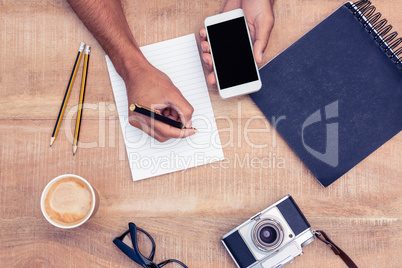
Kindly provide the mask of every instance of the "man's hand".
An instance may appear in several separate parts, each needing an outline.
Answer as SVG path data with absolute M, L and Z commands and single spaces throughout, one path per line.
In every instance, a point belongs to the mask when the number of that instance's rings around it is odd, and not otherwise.
M 178 88 L 174 86 L 169 77 L 150 65 L 146 69 L 139 72 L 132 78 L 125 79 L 127 90 L 128 100 L 129 106 L 136 103 L 161 112 L 161 114 L 174 120 L 182 122 L 187 127 L 191 127 L 191 117 L 193 112 L 193 108 L 187 100 L 182 95 Z M 171 138 L 184 138 L 196 133 L 193 129 L 179 129 L 137 113 L 133 112 L 129 110 L 129 120 L 130 124 L 142 130 L 159 141 L 164 142 Z
M 268 43 L 268 40 L 274 24 L 273 5 L 274 0 L 228 0 L 224 7 L 222 12 L 225 12 L 239 8 L 242 8 L 245 14 L 251 37 L 253 43 L 254 57 L 257 63 L 260 64 L 263 62 L 263 54 Z M 208 42 L 205 28 L 201 28 L 200 31 L 201 48 L 203 53 L 202 57 L 205 64 L 209 70 L 213 71 L 212 57 L 210 53 L 210 47 Z M 216 78 L 214 72 L 208 75 L 207 80 L 208 84 L 216 84 Z
M 101 45 L 113 63 L 116 70 L 124 80 L 126 85 L 129 105 L 135 103 L 155 109 L 158 109 L 163 115 L 182 122 L 187 127 L 191 127 L 191 118 L 193 111 L 193 107 L 189 104 L 167 76 L 152 66 L 145 58 L 132 34 L 126 19 L 121 5 L 120 0 L 68 0 L 70 4 L 78 16 L 92 33 Z M 194 130 L 190 129 L 181 130 L 139 114 L 129 111 L 130 119 L 130 123 L 134 126 L 141 129 L 151 136 L 162 142 L 172 138 L 183 138 L 188 136 L 194 134 Z

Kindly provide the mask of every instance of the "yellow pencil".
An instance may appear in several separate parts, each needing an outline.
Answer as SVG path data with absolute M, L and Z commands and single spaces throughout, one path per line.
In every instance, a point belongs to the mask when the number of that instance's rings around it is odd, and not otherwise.
M 77 115 L 75 132 L 73 146 L 73 155 L 75 156 L 78 146 L 78 142 L 80 130 L 84 100 L 85 94 L 86 84 L 88 73 L 88 68 L 90 52 L 90 46 L 87 45 L 85 51 L 84 62 L 82 78 L 80 95 L 79 99 L 78 110 Z
M 85 43 L 81 42 L 78 53 L 73 68 L 67 87 L 62 103 L 60 109 L 54 128 L 51 138 L 50 143 L 50 147 L 51 147 L 58 133 L 58 132 L 65 110 L 71 91 L 73 85 L 80 61 L 82 57 L 82 52 L 84 51 Z

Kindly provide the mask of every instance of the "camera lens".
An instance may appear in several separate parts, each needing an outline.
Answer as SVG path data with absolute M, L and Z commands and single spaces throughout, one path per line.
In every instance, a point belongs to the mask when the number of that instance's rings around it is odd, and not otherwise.
M 267 227 L 263 227 L 260 231 L 260 238 L 264 243 L 271 244 L 277 239 L 278 234 L 276 230 L 273 227 L 269 226 L 265 226 Z
M 267 251 L 271 251 L 279 247 L 283 240 L 283 233 L 281 225 L 277 221 L 270 219 L 262 219 L 255 224 L 252 230 L 252 238 L 254 243 L 260 250 Z

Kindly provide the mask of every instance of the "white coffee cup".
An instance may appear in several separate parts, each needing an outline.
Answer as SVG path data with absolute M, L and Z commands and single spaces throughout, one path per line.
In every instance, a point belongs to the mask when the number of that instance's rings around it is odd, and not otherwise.
M 69 229 L 77 227 L 83 224 L 96 214 L 99 204 L 99 197 L 96 191 L 87 180 L 77 175 L 71 174 L 65 174 L 57 177 L 50 181 L 44 189 L 41 198 L 41 209 L 44 216 L 48 222 L 57 227 L 65 229 Z

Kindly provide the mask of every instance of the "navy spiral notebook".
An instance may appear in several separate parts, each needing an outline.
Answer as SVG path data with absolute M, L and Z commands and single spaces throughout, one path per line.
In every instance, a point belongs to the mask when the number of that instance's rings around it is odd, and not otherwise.
M 369 1 L 360 1 L 354 4 L 347 2 L 304 36 L 260 69 L 263 86 L 259 92 L 249 95 L 289 145 L 323 186 L 328 186 L 391 138 L 402 130 L 402 49 L 400 45 L 402 41 L 375 9 Z

